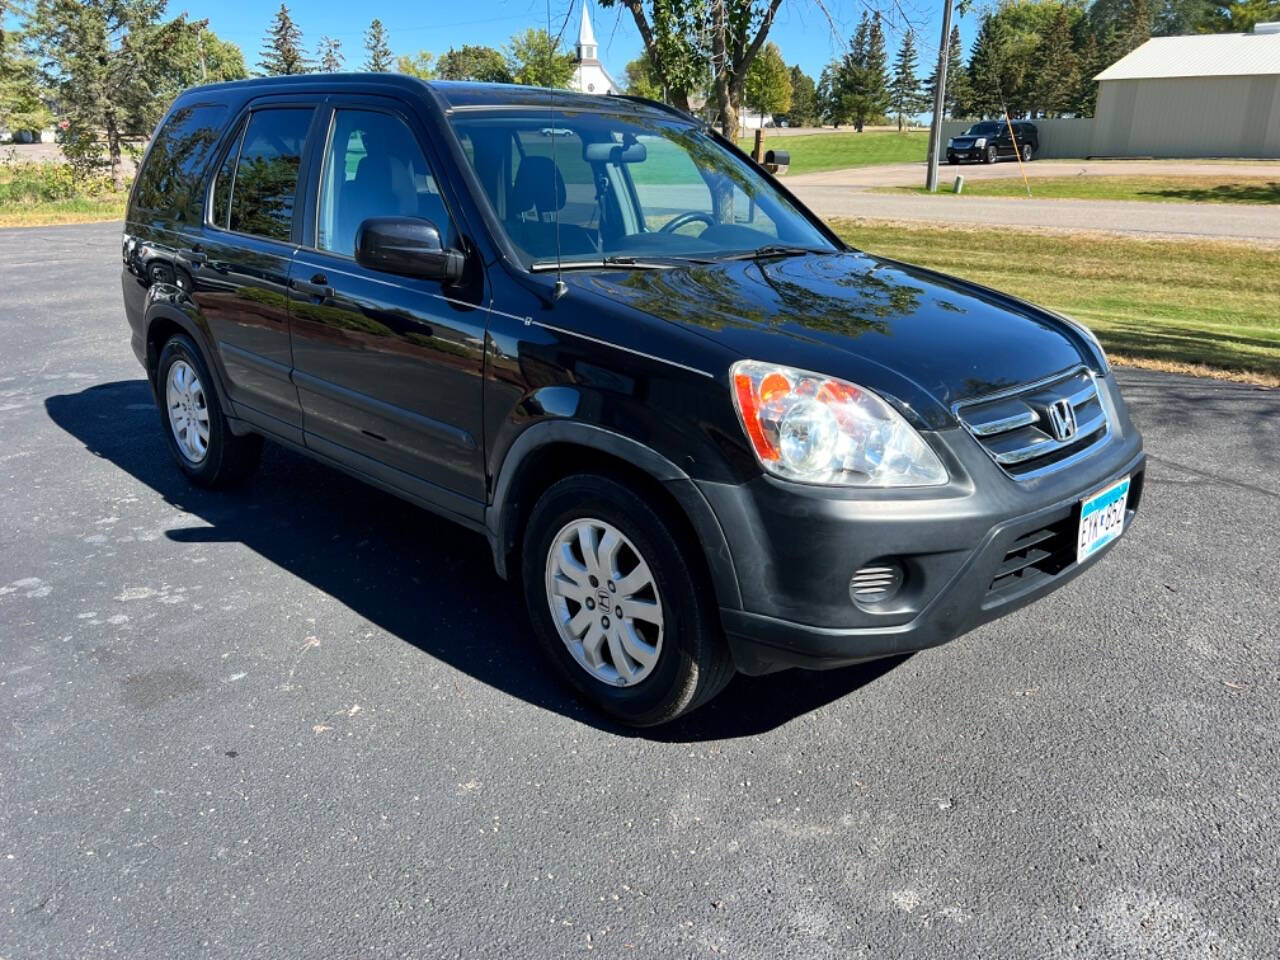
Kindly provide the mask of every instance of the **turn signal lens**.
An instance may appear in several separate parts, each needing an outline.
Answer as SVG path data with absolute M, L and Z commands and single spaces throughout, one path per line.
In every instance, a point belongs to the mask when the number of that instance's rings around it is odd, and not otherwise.
M 753 451 L 766 471 L 786 479 L 819 484 L 882 487 L 945 484 L 948 475 L 938 457 L 904 418 L 874 393 L 849 382 L 783 366 L 752 361 L 738 361 L 730 370 L 736 408 Z

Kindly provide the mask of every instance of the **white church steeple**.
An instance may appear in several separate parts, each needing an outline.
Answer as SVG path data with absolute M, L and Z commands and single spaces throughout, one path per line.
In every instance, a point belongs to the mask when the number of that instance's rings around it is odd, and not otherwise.
M 579 62 L 592 62 L 597 61 L 597 43 L 589 16 L 587 4 L 584 0 L 582 8 L 580 28 L 576 46 L 577 58 Z
M 601 94 L 618 94 L 622 92 L 598 58 L 598 46 L 588 10 L 589 0 L 581 0 L 582 6 L 580 29 L 575 48 L 576 52 L 574 76 L 570 84 L 572 88 L 584 93 Z

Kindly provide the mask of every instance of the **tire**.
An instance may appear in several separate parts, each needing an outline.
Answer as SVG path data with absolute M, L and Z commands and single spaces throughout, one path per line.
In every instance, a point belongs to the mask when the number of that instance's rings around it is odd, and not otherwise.
M 983 162 L 987 164 L 994 164 L 998 158 L 997 148 L 993 145 L 989 145 L 986 149 L 983 159 Z
M 538 499 L 523 537 L 521 565 L 526 608 L 537 639 L 558 670 L 581 698 L 624 724 L 640 727 L 660 725 L 699 707 L 720 692 L 734 674 L 710 585 L 704 573 L 685 559 L 699 546 L 685 542 L 674 525 L 648 502 L 613 477 L 583 473 L 557 481 Z M 611 560 L 594 551 L 588 563 L 578 533 L 586 527 L 599 545 L 619 544 Z M 654 656 L 648 664 L 631 655 L 632 650 Z M 603 608 L 606 601 L 614 605 L 612 618 Z M 627 616 L 617 616 L 626 604 Z
M 1028 163 L 1033 160 L 1034 152 L 1033 148 L 1031 144 L 1023 144 L 1021 150 L 1023 163 Z
M 226 488 L 240 483 L 253 473 L 259 461 L 263 440 L 259 435 L 237 436 L 233 434 L 223 413 L 207 366 L 194 342 L 184 334 L 175 334 L 163 346 L 157 366 L 155 393 L 164 435 L 175 461 L 192 483 L 205 488 Z

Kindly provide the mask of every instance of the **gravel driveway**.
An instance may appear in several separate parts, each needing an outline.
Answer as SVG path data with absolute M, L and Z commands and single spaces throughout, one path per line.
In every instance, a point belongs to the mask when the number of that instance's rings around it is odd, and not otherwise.
M 1049 599 L 934 651 L 835 672 L 738 679 L 715 703 L 672 727 L 638 735 L 611 727 L 567 697 L 534 652 L 513 593 L 494 577 L 483 540 L 293 454 L 272 447 L 245 491 L 215 495 L 189 488 L 168 461 L 147 388 L 129 348 L 119 300 L 118 224 L 0 232 L 0 691 L 0 957 L 121 957 L 648 957 L 850 958 L 859 956 L 1257 958 L 1280 954 L 1280 590 L 1280 392 L 1132 371 L 1120 376 L 1151 453 L 1143 516 L 1102 565 Z

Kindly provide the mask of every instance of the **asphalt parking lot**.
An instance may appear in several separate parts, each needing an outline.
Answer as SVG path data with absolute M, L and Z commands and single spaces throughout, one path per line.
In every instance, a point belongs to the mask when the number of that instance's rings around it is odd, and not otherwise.
M 836 672 L 737 679 L 714 704 L 673 726 L 637 735 L 608 725 L 569 698 L 538 659 L 512 592 L 495 577 L 482 539 L 276 447 L 247 489 L 226 495 L 193 490 L 169 462 L 149 393 L 130 350 L 118 295 L 118 224 L 0 231 L 0 934 L 3 959 L 120 957 L 661 957 L 844 958 L 860 956 L 1258 958 L 1280 954 L 1280 392 L 1130 370 L 1120 377 L 1151 454 L 1142 516 L 1102 565 L 1042 602 L 937 650 Z

